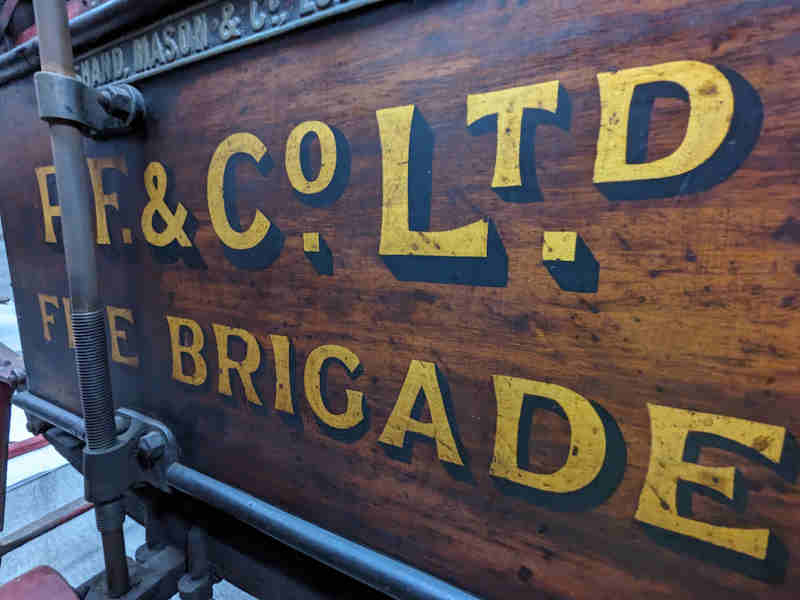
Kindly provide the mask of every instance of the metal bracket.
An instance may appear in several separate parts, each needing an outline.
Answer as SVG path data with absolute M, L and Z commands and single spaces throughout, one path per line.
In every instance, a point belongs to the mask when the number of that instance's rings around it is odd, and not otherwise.
M 83 469 L 86 499 L 98 504 L 110 502 L 118 498 L 132 486 L 147 483 L 165 492 L 171 492 L 166 477 L 167 468 L 179 458 L 178 446 L 172 432 L 161 423 L 132 410 L 120 409 L 116 414 L 124 421 L 128 421 L 127 427 L 118 434 L 116 443 L 108 449 L 96 450 L 84 449 L 83 460 Z
M 105 138 L 130 132 L 145 119 L 145 104 L 141 93 L 131 85 L 119 84 L 108 86 L 101 91 L 88 86 L 77 78 L 50 72 L 40 71 L 35 74 L 34 78 L 40 118 L 48 122 L 68 122 L 81 128 L 87 135 L 97 138 Z
M 21 355 L 14 351 L 4 344 L 0 343 L 0 383 L 8 384 L 13 391 L 24 386 L 26 378 L 24 362 Z
M 208 536 L 206 531 L 197 526 L 193 526 L 188 532 L 186 548 L 188 567 L 188 572 L 178 580 L 178 590 L 181 600 L 213 600 L 213 585 L 219 580 L 215 575 L 214 570 L 208 559 Z
M 168 546 L 158 551 L 142 554 L 136 552 L 137 562 L 129 561 L 132 585 L 131 589 L 116 600 L 154 600 L 170 598 L 177 593 L 177 582 L 185 571 L 186 558 L 183 552 L 172 546 Z M 100 573 L 78 588 L 79 596 L 89 600 L 109 600 L 110 596 L 104 573 Z

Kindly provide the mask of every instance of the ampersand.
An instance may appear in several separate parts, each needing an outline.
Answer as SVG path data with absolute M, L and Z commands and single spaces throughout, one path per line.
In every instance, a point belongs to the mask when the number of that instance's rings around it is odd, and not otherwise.
M 222 6 L 222 19 L 219 28 L 220 36 L 224 42 L 234 37 L 240 37 L 241 33 L 239 29 L 239 25 L 241 21 L 240 17 L 234 16 L 235 10 L 233 3 L 229 2 Z
M 145 206 L 142 213 L 141 224 L 146 241 L 155 247 L 164 247 L 176 240 L 181 247 L 191 247 L 192 243 L 183 228 L 188 215 L 187 209 L 179 203 L 173 213 L 164 201 L 167 187 L 167 174 L 162 164 L 154 161 L 149 164 L 145 170 L 144 175 L 146 192 L 150 200 Z M 158 232 L 153 225 L 153 218 L 156 212 L 165 224 L 164 230 Z

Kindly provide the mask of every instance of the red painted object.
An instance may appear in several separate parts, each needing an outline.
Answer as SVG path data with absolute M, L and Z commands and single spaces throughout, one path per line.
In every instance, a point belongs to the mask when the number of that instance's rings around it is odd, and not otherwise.
M 58 572 L 48 566 L 39 566 L 16 578 L 0 587 L 0 600 L 79 600 L 75 592 Z
M 23 455 L 46 446 L 50 443 L 41 435 L 40 435 L 39 435 L 16 442 L 10 442 L 8 450 L 8 458 L 12 459 L 18 456 Z
M 89 5 L 81 0 L 72 0 L 67 3 L 67 11 L 70 20 L 87 11 L 94 7 Z M 34 25 L 20 33 L 14 41 L 14 45 L 17 46 L 31 39 L 36 36 L 37 32 L 36 26 Z

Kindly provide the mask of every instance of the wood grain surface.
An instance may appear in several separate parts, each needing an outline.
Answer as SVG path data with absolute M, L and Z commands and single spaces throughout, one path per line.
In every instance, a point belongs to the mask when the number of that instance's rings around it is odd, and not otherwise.
M 800 10 L 793 2 L 616 0 L 605 2 L 475 1 L 388 3 L 137 83 L 148 104 L 147 131 L 121 140 L 88 143 L 89 157 L 123 156 L 128 173 L 106 170 L 103 188 L 118 195 L 119 210 L 107 209 L 111 244 L 100 248 L 105 302 L 132 310 L 133 327 L 118 319 L 120 355 L 138 357 L 138 365 L 112 363 L 114 391 L 119 403 L 167 422 L 179 440 L 185 463 L 324 527 L 405 561 L 486 598 L 795 598 L 800 584 L 800 518 L 794 447 L 788 442 L 780 466 L 707 439 L 697 460 L 701 465 L 738 467 L 736 500 L 725 502 L 701 486 L 683 486 L 695 520 L 738 528 L 768 528 L 772 535 L 769 557 L 760 561 L 635 520 L 652 450 L 648 404 L 747 419 L 800 433 L 800 322 L 800 202 L 795 188 L 800 147 Z M 592 182 L 602 113 L 597 74 L 684 60 L 708 63 L 738 74 L 758 95 L 743 120 L 760 135 L 735 172 L 709 189 L 662 198 L 614 200 Z M 31 391 L 80 413 L 62 301 L 48 307 L 52 340 L 45 339 L 38 295 L 67 296 L 62 249 L 46 241 L 35 168 L 51 164 L 47 127 L 38 120 L 31 78 L 0 89 L 3 134 L 2 213 Z M 442 232 L 489 217 L 507 254 L 507 278 L 496 285 L 464 285 L 399 279 L 378 254 L 382 214 L 382 152 L 376 111 L 412 104 L 428 124 L 432 140 L 430 230 Z M 490 475 L 498 419 L 493 375 L 531 379 L 569 388 L 602 409 L 608 428 L 609 479 L 604 489 L 563 501 L 505 484 Z M 540 199 L 512 203 L 491 188 L 498 133 L 467 128 L 467 95 L 559 80 L 570 109 L 569 120 L 536 126 L 534 156 Z M 265 176 L 246 160 L 235 168 L 236 206 L 244 227 L 260 209 L 284 236 L 280 255 L 266 268 L 242 268 L 231 262 L 210 221 L 206 181 L 212 155 L 224 139 L 237 132 L 252 133 L 265 145 L 273 166 Z M 430 439 L 416 439 L 405 454 L 379 442 L 413 360 L 436 364 L 463 467 L 450 468 Z M 336 131 L 350 173 L 337 198 L 317 204 L 295 194 L 285 168 L 286 139 L 297 124 L 318 119 Z M 361 369 L 352 380 L 340 364 L 328 369 L 327 406 L 335 414 L 346 410 L 345 388 L 364 393 L 365 420 L 344 436 L 317 419 L 304 392 L 304 366 L 311 351 L 325 344 L 344 346 L 359 358 Z M 168 206 L 184 205 L 195 224 L 191 250 L 156 250 L 144 240 L 139 218 L 148 200 L 143 174 L 151 160 L 165 165 Z M 563 290 L 542 262 L 543 232 L 576 231 L 600 267 L 596 292 Z M 214 324 L 244 329 L 258 340 L 262 359 L 252 381 L 262 406 L 248 401 L 239 377 L 232 375 L 232 396 L 221 395 Z M 535 410 L 522 458 L 531 472 L 554 473 L 570 455 L 570 424 L 556 410 Z M 167 315 L 195 320 L 204 331 L 208 378 L 199 388 L 174 380 Z M 658 97 L 652 107 L 646 160 L 669 155 L 683 140 L 690 106 L 678 97 Z M 271 335 L 288 336 L 294 347 L 295 415 L 275 410 L 276 379 Z M 318 232 L 332 255 L 332 275 L 322 274 L 304 253 L 303 233 Z M 233 341 L 230 354 L 241 360 L 245 344 Z M 309 153 L 319 162 L 319 143 Z

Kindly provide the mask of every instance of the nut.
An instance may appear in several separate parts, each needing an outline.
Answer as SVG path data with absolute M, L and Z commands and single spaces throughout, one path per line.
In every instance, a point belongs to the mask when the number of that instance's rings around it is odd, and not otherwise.
M 34 435 L 40 435 L 52 427 L 50 424 L 32 415 L 28 414 L 27 419 L 26 427 L 29 432 Z
M 165 437 L 159 431 L 150 431 L 140 438 L 138 443 L 137 458 L 143 469 L 151 469 L 155 464 L 164 454 L 166 443 Z

